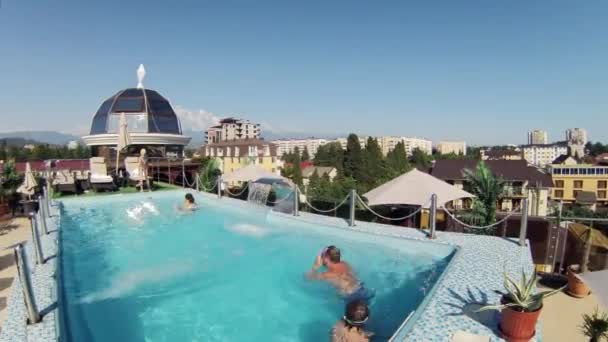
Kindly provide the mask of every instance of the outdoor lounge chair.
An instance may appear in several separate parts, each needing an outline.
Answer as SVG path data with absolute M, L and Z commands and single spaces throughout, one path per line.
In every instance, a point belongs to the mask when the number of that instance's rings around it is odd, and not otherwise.
M 67 192 L 72 193 L 77 193 L 77 187 L 74 175 L 68 170 L 58 170 L 55 174 L 51 184 L 56 192 L 60 192 L 63 193 Z
M 126 171 L 128 175 L 129 183 L 132 184 L 137 184 L 141 182 L 151 190 L 151 186 L 152 180 L 149 176 L 147 178 L 143 175 L 140 174 L 139 165 L 138 160 L 139 162 L 139 157 L 127 157 L 124 162 Z
M 113 178 L 107 174 L 107 166 L 103 157 L 94 157 L 90 159 L 90 163 L 89 184 L 92 189 L 96 191 L 103 190 L 114 190 L 115 186 Z

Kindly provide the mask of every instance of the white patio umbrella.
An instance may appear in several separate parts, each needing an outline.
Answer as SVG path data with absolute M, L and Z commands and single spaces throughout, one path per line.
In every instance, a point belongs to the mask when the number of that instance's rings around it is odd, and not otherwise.
M 29 162 L 26 163 L 25 177 L 24 181 L 17 190 L 20 193 L 27 195 L 31 200 L 31 196 L 34 194 L 37 183 L 33 174 L 31 170 L 31 167 Z
M 608 307 L 608 270 L 601 270 L 603 271 L 588 272 L 578 275 L 577 276 L 583 280 L 592 290 L 595 295 L 598 299 L 604 306 L 604 307 Z
M 118 171 L 119 163 L 119 159 L 120 151 L 131 144 L 131 140 L 130 136 L 128 132 L 128 125 L 125 114 L 121 113 L 119 128 L 117 148 L 116 170 Z
M 433 194 L 437 194 L 437 205 L 442 206 L 446 203 L 458 199 L 476 197 L 471 194 L 429 174 L 414 169 L 364 194 L 367 199 L 370 206 L 377 205 L 403 204 L 410 205 L 422 206 L 425 208 L 430 208 L 430 199 Z

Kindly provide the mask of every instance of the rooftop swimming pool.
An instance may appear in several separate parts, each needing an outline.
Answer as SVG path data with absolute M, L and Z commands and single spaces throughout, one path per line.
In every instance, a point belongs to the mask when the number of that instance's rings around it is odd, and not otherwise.
M 267 209 L 229 201 L 219 201 L 197 196 L 201 209 L 191 214 L 179 214 L 174 207 L 182 202 L 184 192 L 171 192 L 63 200 L 61 219 L 59 266 L 60 312 L 62 319 L 62 335 L 69 341 L 138 341 L 155 342 L 188 341 L 327 341 L 330 328 L 343 314 L 345 301 L 326 283 L 307 281 L 303 274 L 311 268 L 315 256 L 323 247 L 332 244 L 338 246 L 359 277 L 375 294 L 370 305 L 371 313 L 367 328 L 376 334 L 374 340 L 385 341 L 391 337 L 410 313 L 418 308 L 446 268 L 456 249 L 450 245 L 396 238 L 285 219 L 282 215 L 269 213 Z

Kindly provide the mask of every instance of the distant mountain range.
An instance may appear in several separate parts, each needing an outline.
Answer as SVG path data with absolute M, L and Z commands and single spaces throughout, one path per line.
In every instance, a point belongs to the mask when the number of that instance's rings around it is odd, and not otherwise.
M 10 138 L 13 139 L 23 139 L 25 142 L 22 144 L 36 144 L 43 143 L 57 145 L 64 145 L 74 140 L 79 141 L 80 137 L 74 135 L 52 131 L 17 131 L 15 132 L 0 132 L 0 139 Z

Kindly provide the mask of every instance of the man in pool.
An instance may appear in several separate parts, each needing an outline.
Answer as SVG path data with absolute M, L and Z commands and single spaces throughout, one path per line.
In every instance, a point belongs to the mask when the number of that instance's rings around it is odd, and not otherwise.
M 330 337 L 331 342 L 368 342 L 373 335 L 374 334 L 364 330 L 367 321 L 369 317 L 369 310 L 367 304 L 361 300 L 358 300 L 347 303 L 343 318 L 337 322 L 331 330 Z
M 308 278 L 314 280 L 324 280 L 336 287 L 339 292 L 347 301 L 360 300 L 367 301 L 373 297 L 373 293 L 367 290 L 357 278 L 349 264 L 341 260 L 341 252 L 337 247 L 332 245 L 325 248 L 317 257 L 311 271 L 307 275 Z M 319 272 L 319 269 L 324 265 L 327 271 Z

